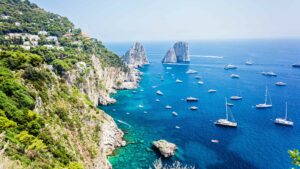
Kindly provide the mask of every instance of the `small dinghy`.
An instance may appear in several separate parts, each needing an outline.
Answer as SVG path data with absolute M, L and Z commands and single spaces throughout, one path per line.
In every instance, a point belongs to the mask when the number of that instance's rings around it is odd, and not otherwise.
M 199 85 L 203 85 L 205 83 L 203 81 L 199 81 L 197 82 Z
M 240 76 L 236 74 L 230 74 L 231 79 L 232 78 L 237 78 L 235 79 L 240 78 Z
M 176 83 L 182 83 L 183 81 L 179 79 L 176 79 Z
M 177 114 L 174 110 L 172 113 L 173 116 L 178 116 L 178 112 Z
M 165 109 L 172 109 L 172 106 L 168 105 L 167 106 L 166 104 Z
M 185 73 L 190 74 L 196 74 L 198 72 L 196 70 L 190 69 Z
M 212 139 L 211 142 L 214 143 L 219 143 L 219 140 L 215 139 Z
M 197 102 L 198 100 L 198 98 L 192 97 L 187 97 L 186 100 L 188 102 Z
M 198 107 L 194 106 L 192 106 L 191 105 L 190 110 L 198 110 Z
M 180 126 L 175 126 L 176 129 L 180 129 Z
M 154 101 L 158 102 L 161 100 L 157 99 Z
M 208 90 L 209 93 L 214 93 L 218 91 L 214 89 L 213 89 Z
M 163 93 L 159 90 L 155 92 L 157 93 L 155 94 L 159 95 L 163 95 Z

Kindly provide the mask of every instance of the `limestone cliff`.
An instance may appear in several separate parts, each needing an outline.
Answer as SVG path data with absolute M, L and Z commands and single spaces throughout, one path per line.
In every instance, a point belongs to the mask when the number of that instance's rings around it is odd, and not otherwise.
M 186 62 L 190 62 L 189 50 L 188 43 L 186 42 L 178 41 L 180 42 L 176 42 L 171 49 L 168 50 L 164 57 L 162 61 L 162 63 L 175 63 Z
M 146 52 L 143 46 L 139 42 L 135 42 L 131 48 L 131 49 L 128 50 L 123 57 L 124 62 L 128 65 L 130 65 L 136 67 L 141 67 L 146 64 L 149 64 L 148 58 L 147 57 Z

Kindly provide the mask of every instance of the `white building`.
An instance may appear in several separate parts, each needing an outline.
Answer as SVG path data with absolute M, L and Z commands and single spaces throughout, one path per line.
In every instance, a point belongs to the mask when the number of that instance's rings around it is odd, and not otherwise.
M 43 36 L 48 35 L 48 32 L 46 31 L 40 31 L 39 30 L 38 35 L 45 35 Z
M 43 45 L 43 46 L 48 48 L 46 49 L 52 49 L 53 47 L 53 45 Z
M 19 22 L 15 22 L 15 26 L 20 26 L 22 24 Z
M 1 18 L 4 19 L 9 19 L 10 16 L 6 15 L 1 15 Z
M 45 39 L 48 41 L 58 41 L 58 38 L 55 36 L 49 36 Z

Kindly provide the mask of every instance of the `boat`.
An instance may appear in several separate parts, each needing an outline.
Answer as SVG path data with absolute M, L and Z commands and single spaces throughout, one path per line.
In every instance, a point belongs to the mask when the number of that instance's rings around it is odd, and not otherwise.
M 175 128 L 177 129 L 181 129 L 179 128 L 181 127 L 176 125 Z
M 144 110 L 144 114 L 147 114 L 149 112 L 145 111 Z
M 136 94 L 138 92 L 136 91 L 132 91 L 133 94 Z
M 172 113 L 173 116 L 178 116 L 178 112 L 177 114 L 174 110 Z
M 277 76 L 277 74 L 271 71 L 267 72 L 261 72 L 262 75 L 267 76 Z
M 266 86 L 265 98 L 265 102 L 261 104 L 257 104 L 256 107 L 257 108 L 263 109 L 264 108 L 271 108 L 272 107 L 272 103 L 268 104 L 267 105 L 268 97 L 268 91 Z
M 219 119 L 213 123 L 216 125 L 227 127 L 237 127 L 237 121 L 236 123 L 233 118 L 233 121 L 230 121 L 228 115 L 228 109 L 227 100 L 225 97 L 225 102 L 226 118 L 224 119 Z
M 161 76 L 161 81 L 164 81 L 164 76 Z
M 300 62 L 296 63 L 291 66 L 295 68 L 300 68 Z
M 240 96 L 231 96 L 230 99 L 233 100 L 241 100 L 243 98 Z
M 157 99 L 154 101 L 158 102 L 161 100 Z
M 186 101 L 191 102 L 197 102 L 198 100 L 198 98 L 192 97 L 188 97 L 187 96 Z
M 195 76 L 195 79 L 201 79 L 203 77 L 199 76 Z
M 233 69 L 237 69 L 237 66 L 236 66 L 232 64 L 228 64 L 226 65 L 225 65 L 224 69 L 226 70 Z
M 163 93 L 159 90 L 155 92 L 157 93 L 155 94 L 159 95 L 163 95 Z
M 198 110 L 198 107 L 194 106 L 192 106 L 191 105 L 190 110 Z
M 183 81 L 179 79 L 176 79 L 176 83 L 182 83 Z
M 209 89 L 208 92 L 210 93 L 214 93 L 218 91 L 214 89 L 213 89 Z
M 245 63 L 245 65 L 253 65 L 253 64 L 252 60 L 247 60 Z
M 276 82 L 275 85 L 278 86 L 286 86 L 287 84 L 283 82 Z
M 196 70 L 190 69 L 185 73 L 190 74 L 196 74 L 198 72 Z
M 232 107 L 235 105 L 231 103 L 227 103 L 227 106 Z
M 288 118 L 287 113 L 288 115 L 287 107 L 287 103 L 286 101 L 286 106 L 285 117 L 283 118 L 276 118 L 274 122 L 276 124 L 288 126 L 293 126 L 294 122 L 293 124 L 293 121 L 289 121 Z
M 138 105 L 139 108 L 143 108 L 145 106 L 142 105 Z
M 167 70 L 171 70 L 173 68 L 171 67 L 166 67 Z
M 203 81 L 199 81 L 197 82 L 199 85 L 203 85 L 205 83 Z
M 168 105 L 167 106 L 166 104 L 165 109 L 172 109 L 172 106 Z
M 240 76 L 236 74 L 230 74 L 230 77 L 233 78 L 240 78 Z
M 213 143 L 219 143 L 219 140 L 213 139 L 210 141 Z

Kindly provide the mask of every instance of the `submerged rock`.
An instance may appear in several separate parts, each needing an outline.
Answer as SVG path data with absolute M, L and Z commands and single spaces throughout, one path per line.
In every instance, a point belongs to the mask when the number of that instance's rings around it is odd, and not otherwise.
M 153 146 L 157 149 L 159 150 L 160 154 L 166 158 L 171 156 L 175 155 L 175 152 L 177 149 L 176 145 L 173 143 L 168 142 L 165 140 L 160 140 L 152 142 Z
M 131 49 L 128 50 L 123 57 L 124 62 L 128 65 L 136 67 L 141 67 L 146 64 L 150 64 L 149 63 L 144 47 L 139 42 L 135 42 L 131 48 Z
M 180 42 L 176 42 L 172 48 L 168 50 L 162 61 L 162 63 L 175 63 L 186 62 L 190 62 L 189 49 L 188 44 L 187 42 L 179 41 Z

